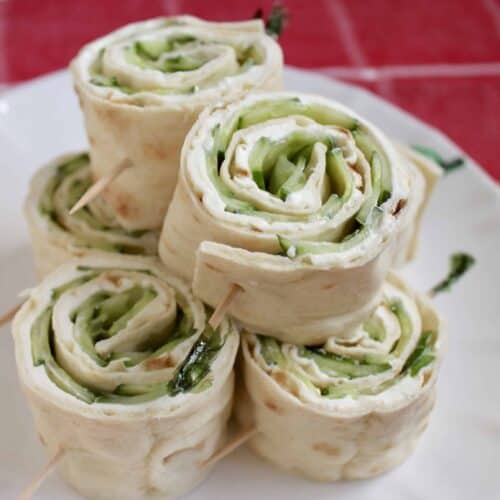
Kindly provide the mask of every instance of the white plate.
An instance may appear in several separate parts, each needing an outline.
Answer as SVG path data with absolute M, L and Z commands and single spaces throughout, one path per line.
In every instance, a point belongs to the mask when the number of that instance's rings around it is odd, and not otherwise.
M 451 293 L 440 295 L 436 303 L 449 321 L 449 350 L 439 383 L 439 399 L 429 427 L 415 453 L 403 466 L 377 479 L 333 484 L 318 484 L 279 472 L 243 449 L 224 460 L 205 483 L 190 495 L 188 499 L 305 499 L 443 499 L 500 499 L 500 385 L 498 381 L 500 361 L 499 309 L 500 257 L 500 200 L 498 187 L 468 158 L 467 166 L 444 177 L 437 188 L 426 216 L 420 255 L 404 272 L 415 287 L 425 290 L 441 278 L 446 269 L 450 252 L 466 250 L 477 258 L 477 265 Z M 0 97 L 0 164 L 3 181 L 0 185 L 0 312 L 14 304 L 19 291 L 34 284 L 28 235 L 21 208 L 30 177 L 37 167 L 56 155 L 84 147 L 86 143 L 81 116 L 68 74 L 59 72 L 23 85 Z M 45 455 L 37 440 L 26 403 L 18 385 L 9 327 L 0 330 L 0 373 L 2 401 L 0 408 L 0 499 L 14 498 L 45 463 Z M 389 134 L 402 142 L 433 147 L 447 157 L 464 154 L 455 145 L 435 130 L 364 90 L 303 71 L 286 69 L 287 88 L 321 94 L 341 101 L 376 123 Z M 41 499 L 79 498 L 55 474 L 43 484 L 36 496 Z

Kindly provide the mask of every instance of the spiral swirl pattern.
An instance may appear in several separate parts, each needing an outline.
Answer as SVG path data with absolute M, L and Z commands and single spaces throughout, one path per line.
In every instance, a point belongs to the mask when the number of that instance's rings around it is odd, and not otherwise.
M 130 159 L 133 166 L 116 178 L 103 195 L 121 224 L 129 230 L 156 229 L 161 226 L 175 187 L 181 149 L 184 139 L 198 116 L 207 105 L 231 100 L 252 90 L 272 90 L 282 88 L 282 54 L 279 45 L 266 34 L 262 21 L 256 20 L 238 23 L 212 23 L 188 16 L 171 18 L 160 18 L 129 25 L 83 47 L 71 64 L 76 91 L 79 97 L 90 145 L 93 178 L 102 178 L 124 158 Z
M 116 220 L 108 205 L 99 197 L 73 215 L 69 214 L 70 209 L 89 187 L 92 183 L 88 153 L 78 153 L 60 157 L 38 171 L 32 179 L 28 196 L 25 203 L 25 209 L 31 233 L 37 267 L 42 276 L 73 257 L 82 255 L 88 251 L 100 251 L 139 255 L 156 255 L 159 235 L 157 231 L 127 231 Z
M 272 329 L 273 319 L 268 316 L 257 324 L 250 318 L 250 300 L 235 305 L 231 313 L 246 324 L 283 340 L 318 343 L 326 338 L 327 329 L 322 330 L 316 338 L 286 338 L 287 325 L 312 332 L 307 324 L 328 316 L 344 316 L 362 308 L 364 317 L 374 304 L 387 269 L 397 260 L 404 260 L 408 252 L 407 244 L 423 201 L 425 181 L 416 167 L 400 154 L 380 131 L 342 105 L 320 97 L 293 93 L 271 93 L 248 96 L 232 104 L 217 106 L 202 115 L 186 140 L 181 159 L 180 179 L 163 227 L 159 252 L 168 268 L 188 279 L 194 278 L 195 292 L 212 306 L 220 301 L 220 290 L 228 289 L 232 281 L 251 294 L 256 310 L 261 311 L 262 301 L 271 302 L 273 311 L 283 309 L 304 310 L 298 318 L 281 327 Z M 286 284 L 290 303 L 277 304 L 275 299 Z M 364 319 L 358 316 L 349 320 L 353 325 Z M 208 286 L 226 279 L 226 286 Z M 301 295 L 294 299 L 293 285 Z M 304 303 L 307 288 L 312 297 Z M 264 292 L 263 300 L 255 296 Z M 275 285 L 275 291 L 267 293 Z
M 258 453 L 282 467 L 297 469 L 307 476 L 328 480 L 368 476 L 381 473 L 402 461 L 412 449 L 418 437 L 425 427 L 434 397 L 434 385 L 442 355 L 444 341 L 439 318 L 426 299 L 413 293 L 394 275 L 384 286 L 381 302 L 367 321 L 348 338 L 331 337 L 323 346 L 305 346 L 282 343 L 270 337 L 246 333 L 243 343 L 247 400 L 242 402 L 239 411 L 243 420 L 248 413 L 253 414 L 262 433 L 253 440 L 252 446 Z M 315 423 L 316 429 L 309 435 L 304 434 L 304 422 Z
M 238 332 L 231 321 L 225 320 L 216 331 L 207 326 L 207 311 L 202 303 L 194 298 L 185 284 L 169 276 L 155 258 L 94 254 L 63 265 L 43 280 L 16 315 L 13 328 L 18 373 L 32 410 L 38 435 L 51 456 L 61 449 L 65 452 L 60 466 L 63 476 L 83 497 L 100 499 L 176 498 L 197 485 L 211 469 L 202 465 L 222 446 L 231 409 L 234 381 L 233 366 L 239 341 Z
M 268 76 L 269 68 L 281 61 L 281 54 L 275 42 L 264 33 L 261 21 L 257 20 L 237 23 L 212 23 L 188 16 L 157 19 L 129 25 L 102 38 L 86 47 L 75 62 L 75 69 L 95 94 L 109 99 L 141 105 L 160 105 L 167 100 L 182 98 L 198 99 L 217 92 L 219 97 L 245 89 L 253 81 L 265 80 Z
M 109 403 L 132 404 L 145 403 L 164 397 L 174 397 L 178 394 L 206 390 L 214 381 L 213 366 L 219 358 L 229 357 L 234 348 L 236 334 L 230 322 L 226 320 L 216 332 L 207 325 L 207 312 L 201 302 L 194 299 L 183 284 L 167 277 L 159 266 L 146 259 L 93 257 L 90 261 L 78 261 L 65 266 L 34 292 L 25 309 L 36 308 L 22 329 L 30 334 L 21 333 L 18 340 L 29 344 L 32 365 L 28 370 L 35 377 L 50 381 L 50 392 L 58 394 L 62 391 L 88 404 Z

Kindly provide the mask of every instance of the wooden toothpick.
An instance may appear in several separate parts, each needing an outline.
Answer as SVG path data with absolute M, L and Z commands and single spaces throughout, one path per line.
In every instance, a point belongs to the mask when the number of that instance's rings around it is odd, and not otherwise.
M 0 327 L 9 322 L 10 322 L 19 310 L 23 304 L 24 303 L 20 303 L 13 307 L 5 313 L 4 314 L 0 316 Z
M 38 489 L 46 478 L 49 476 L 56 466 L 64 456 L 65 452 L 64 448 L 59 448 L 58 450 L 50 460 L 40 472 L 32 481 L 23 491 L 19 496 L 17 500 L 29 500 Z
M 98 196 L 115 178 L 132 165 L 131 159 L 126 158 L 120 162 L 108 173 L 95 182 L 82 196 L 69 211 L 70 216 L 85 206 Z
M 219 326 L 227 311 L 231 304 L 238 294 L 242 289 L 239 285 L 233 283 L 229 289 L 226 295 L 222 300 L 217 306 L 208 322 L 209 325 L 215 330 Z
M 201 463 L 201 467 L 211 467 L 216 463 L 224 458 L 231 453 L 236 449 L 241 446 L 251 438 L 257 433 L 257 429 L 254 427 L 246 430 L 241 431 L 228 442 L 219 450 L 213 455 Z

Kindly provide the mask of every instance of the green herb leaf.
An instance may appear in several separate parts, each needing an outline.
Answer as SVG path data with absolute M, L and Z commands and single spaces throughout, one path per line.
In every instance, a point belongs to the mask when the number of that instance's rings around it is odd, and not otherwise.
M 265 21 L 265 25 L 267 34 L 276 39 L 280 36 L 284 28 L 284 26 L 288 18 L 287 10 L 279 3 L 275 3 L 273 6 L 269 15 Z M 253 17 L 255 19 L 263 19 L 263 9 L 259 8 L 255 13 Z
M 407 360 L 403 368 L 403 372 L 408 370 L 411 376 L 413 377 L 417 375 L 421 369 L 428 365 L 435 360 L 435 354 L 433 346 L 435 341 L 436 335 L 433 331 L 429 331 L 422 333 L 421 337 L 414 350 Z
M 418 145 L 412 145 L 413 149 L 432 160 L 440 166 L 441 166 L 444 172 L 448 173 L 453 170 L 457 169 L 465 165 L 465 160 L 461 157 L 457 157 L 449 160 L 445 160 L 441 155 L 434 150 L 430 148 Z
M 445 279 L 442 280 L 431 289 L 431 294 L 434 295 L 441 292 L 450 290 L 452 285 L 462 277 L 475 263 L 475 258 L 469 254 L 465 253 L 455 253 L 450 258 L 450 268 L 448 274 Z
M 211 365 L 224 343 L 218 331 L 213 329 L 208 325 L 205 331 L 192 348 L 189 354 L 173 378 L 168 384 L 168 390 L 170 395 L 174 396 L 180 393 L 189 391 L 196 387 L 205 377 L 210 371 Z

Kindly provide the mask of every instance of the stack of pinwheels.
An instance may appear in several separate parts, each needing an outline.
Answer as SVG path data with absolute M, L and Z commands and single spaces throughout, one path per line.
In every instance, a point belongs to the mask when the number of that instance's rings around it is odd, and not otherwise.
M 431 161 L 388 139 L 378 128 L 349 109 L 349 102 L 339 103 L 317 95 L 282 91 L 282 52 L 261 20 L 233 23 L 213 23 L 186 16 L 133 23 L 83 47 L 70 66 L 85 121 L 90 151 L 62 155 L 33 176 L 25 207 L 41 284 L 32 291 L 12 323 L 18 371 L 32 411 L 38 435 L 69 484 L 88 498 L 175 498 L 196 486 L 226 451 L 245 440 L 259 456 L 284 469 L 322 481 L 370 477 L 394 468 L 410 454 L 427 423 L 435 398 L 435 384 L 444 346 L 442 324 L 427 295 L 415 292 L 392 271 L 413 257 L 422 213 L 439 171 Z M 236 438 L 228 438 L 227 427 L 232 410 L 237 423 Z M 235 399 L 233 368 L 240 345 Z M 76 206 L 89 190 L 100 194 Z

